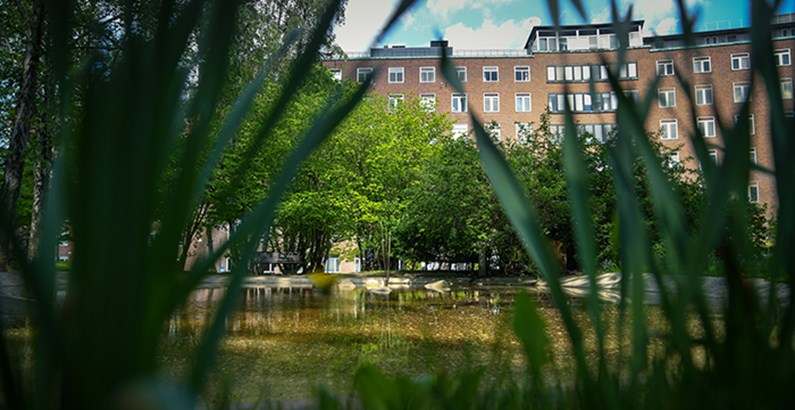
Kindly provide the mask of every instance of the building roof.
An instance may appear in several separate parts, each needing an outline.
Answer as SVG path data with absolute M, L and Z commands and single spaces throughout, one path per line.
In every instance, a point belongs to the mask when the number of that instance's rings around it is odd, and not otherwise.
M 534 26 L 531 31 L 525 44 L 524 48 L 528 49 L 533 42 L 539 31 L 549 31 L 547 30 L 558 31 L 576 30 L 587 29 L 612 29 L 615 25 L 612 23 L 599 23 L 597 24 L 587 24 L 565 25 L 560 25 L 558 26 L 552 25 Z M 645 20 L 635 20 L 630 23 L 634 27 L 641 27 L 645 24 Z

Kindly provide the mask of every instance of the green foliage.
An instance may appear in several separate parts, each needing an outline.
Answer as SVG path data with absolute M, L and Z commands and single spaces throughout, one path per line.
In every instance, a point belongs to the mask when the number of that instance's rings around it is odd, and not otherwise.
M 270 61 L 243 90 L 220 121 L 217 117 L 224 99 L 230 56 L 241 23 L 238 14 L 241 2 L 127 2 L 101 10 L 120 13 L 111 31 L 119 48 L 110 54 L 101 51 L 74 67 L 76 22 L 83 18 L 101 27 L 98 14 L 77 14 L 73 3 L 56 1 L 47 3 L 48 54 L 61 95 L 55 116 L 59 121 L 59 150 L 42 220 L 39 252 L 28 261 L 13 218 L 3 214 L 0 220 L 1 233 L 13 239 L 27 293 L 37 301 L 31 305 L 35 334 L 33 364 L 8 354 L 5 329 L 0 328 L 0 374 L 5 408 L 109 408 L 135 406 L 145 402 L 159 408 L 194 408 L 212 366 L 228 315 L 234 308 L 246 267 L 263 235 L 268 232 L 278 204 L 303 163 L 361 101 L 367 85 L 315 101 L 315 115 L 297 131 L 295 143 L 284 151 L 285 159 L 271 172 L 266 194 L 238 214 L 217 208 L 219 215 L 236 215 L 240 220 L 228 241 L 198 261 L 188 273 L 176 261 L 179 244 L 202 203 L 206 186 L 269 74 L 280 64 L 292 68 L 281 74 L 285 81 L 265 91 L 279 96 L 251 125 L 259 131 L 226 176 L 231 181 L 245 181 L 261 143 L 268 141 L 307 77 L 341 9 L 341 1 L 315 3 L 318 14 L 298 49 L 291 49 L 297 36 L 286 36 L 284 46 L 270 55 Z M 161 337 L 168 319 L 205 277 L 210 266 L 234 245 L 239 251 L 226 293 L 215 316 L 209 320 L 183 382 L 160 381 L 157 357 Z M 56 300 L 56 268 L 51 250 L 55 249 L 64 222 L 68 222 L 74 247 L 64 300 Z
M 504 386 L 498 390 L 508 400 L 468 401 L 463 407 L 515 408 L 550 407 L 603 408 L 694 408 L 735 407 L 778 408 L 790 402 L 789 386 L 795 383 L 793 339 L 795 328 L 795 292 L 780 299 L 773 287 L 758 290 L 746 279 L 761 272 L 771 281 L 780 280 L 795 288 L 795 203 L 795 166 L 795 145 L 789 143 L 795 124 L 786 118 L 779 88 L 778 72 L 772 58 L 771 27 L 769 23 L 778 2 L 752 2 L 752 67 L 755 86 L 764 87 L 771 112 L 771 129 L 777 169 L 772 171 L 779 194 L 773 244 L 761 210 L 745 201 L 750 172 L 755 171 L 747 155 L 750 142 L 747 119 L 723 131 L 726 158 L 720 165 L 710 164 L 704 139 L 696 133 L 691 139 L 705 173 L 693 176 L 667 164 L 666 152 L 652 142 L 642 124 L 657 85 L 650 83 L 647 101 L 635 102 L 625 97 L 615 74 L 610 72 L 611 84 L 619 99 L 618 133 L 601 154 L 576 132 L 572 113 L 566 113 L 566 131 L 560 140 L 539 139 L 544 155 L 512 160 L 511 151 L 496 146 L 487 129 L 472 115 L 479 156 L 498 199 L 531 258 L 545 279 L 569 341 L 575 369 L 573 378 L 543 380 L 544 387 L 561 382 L 567 389 L 539 388 L 532 384 Z M 576 243 L 577 256 L 594 290 L 598 267 L 606 262 L 598 253 L 605 239 L 617 247 L 614 254 L 621 270 L 621 299 L 618 305 L 619 319 L 614 329 L 608 327 L 595 291 L 589 292 L 584 304 L 588 319 L 586 323 L 576 321 L 574 306 L 564 292 L 551 242 L 562 239 Z M 514 330 L 525 351 L 532 376 L 556 374 L 545 364 L 543 330 L 545 326 L 527 297 L 519 297 L 515 307 Z M 380 409 L 402 404 L 374 398 L 375 389 L 406 392 L 407 398 L 423 392 L 416 402 L 423 403 L 439 396 L 424 389 L 427 379 L 404 386 L 405 380 L 385 378 L 367 369 L 374 383 L 359 393 L 366 403 Z M 645 307 L 648 284 L 659 288 L 660 308 L 668 329 L 654 334 L 648 326 Z M 729 294 L 720 306 L 710 302 L 714 296 L 702 283 L 707 270 L 721 278 Z M 535 175 L 517 164 L 537 162 L 550 161 L 536 168 L 551 187 L 536 194 L 538 187 L 530 184 Z M 442 71 L 456 91 L 463 91 L 449 60 L 443 58 Z M 688 42 L 694 22 L 679 1 L 680 15 Z M 596 355 L 585 355 L 585 331 L 595 331 Z M 617 355 L 609 356 L 606 344 L 612 336 L 621 340 Z M 482 381 L 475 383 L 481 397 L 491 397 L 491 385 Z M 615 29 L 621 36 L 623 23 L 614 6 Z M 558 19 L 559 1 L 548 2 L 553 16 Z M 603 204 L 598 195 L 604 190 L 614 191 Z M 428 379 L 450 387 L 456 382 L 439 378 Z M 747 118 L 747 104 L 739 114 Z M 611 226 L 600 232 L 602 222 Z M 601 162 L 587 159 L 594 154 Z

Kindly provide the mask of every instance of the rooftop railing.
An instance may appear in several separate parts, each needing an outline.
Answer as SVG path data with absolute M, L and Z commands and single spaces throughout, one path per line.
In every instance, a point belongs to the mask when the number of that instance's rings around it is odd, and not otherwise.
M 522 49 L 453 49 L 452 53 L 452 57 L 465 58 L 488 57 L 520 57 L 529 55 L 528 50 Z M 346 52 L 347 58 L 352 59 L 384 59 L 395 58 L 418 57 L 428 57 L 427 48 L 422 48 L 423 52 L 412 53 L 410 48 L 402 48 L 399 54 L 395 55 L 372 56 L 369 51 L 350 52 Z

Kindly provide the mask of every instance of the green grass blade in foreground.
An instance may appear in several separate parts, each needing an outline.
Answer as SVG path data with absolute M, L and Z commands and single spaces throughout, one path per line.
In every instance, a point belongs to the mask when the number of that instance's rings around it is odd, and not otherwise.
M 605 345 L 606 337 L 598 295 L 599 289 L 596 278 L 597 272 L 597 254 L 593 224 L 589 207 L 590 199 L 588 188 L 588 173 L 585 166 L 584 148 L 576 133 L 576 126 L 567 100 L 565 115 L 565 133 L 563 143 L 563 161 L 569 197 L 569 207 L 572 214 L 574 235 L 577 246 L 577 257 L 587 276 L 591 290 L 588 294 L 586 301 L 587 310 L 594 327 L 596 335 L 598 361 L 597 366 L 598 378 L 606 401 L 612 406 L 616 406 L 617 402 L 611 382 L 605 378 L 609 377 Z
M 233 272 L 232 277 L 225 296 L 210 327 L 204 335 L 196 362 L 191 373 L 190 384 L 195 390 L 203 385 L 216 354 L 219 342 L 224 333 L 226 319 L 234 308 L 244 276 L 247 272 L 247 263 L 253 255 L 258 245 L 260 236 L 268 231 L 277 207 L 302 163 L 333 131 L 361 101 L 369 86 L 369 81 L 360 86 L 355 94 L 342 102 L 331 101 L 321 115 L 314 121 L 313 125 L 290 156 L 270 189 L 268 197 L 262 202 L 243 220 L 238 228 L 224 245 L 228 247 L 232 243 L 245 243 L 244 248 Z
M 395 7 L 393 12 L 387 22 L 382 28 L 379 33 L 374 39 L 373 44 L 380 44 L 383 39 L 397 22 L 400 21 L 401 16 L 416 3 L 416 0 L 401 0 L 400 4 Z
M 541 229 L 535 209 L 529 201 L 523 189 L 511 171 L 506 161 L 478 121 L 471 116 L 482 163 L 490 180 L 493 189 L 513 227 L 522 241 L 526 251 L 538 266 L 549 286 L 555 304 L 560 313 L 570 340 L 577 365 L 578 377 L 587 384 L 591 385 L 591 378 L 586 364 L 581 331 L 574 319 L 569 305 L 560 283 L 560 268 Z
M 249 170 L 255 158 L 261 151 L 267 139 L 271 134 L 293 99 L 308 76 L 320 50 L 327 34 L 336 18 L 338 11 L 342 4 L 342 0 L 331 0 L 327 6 L 316 28 L 312 33 L 308 42 L 301 51 L 291 65 L 286 83 L 282 88 L 272 107 L 264 118 L 253 142 L 244 154 L 241 160 L 230 174 L 242 176 Z M 237 192 L 239 185 L 234 181 L 229 186 L 226 191 L 219 194 L 220 197 L 231 196 Z
M 192 204 L 196 204 L 203 188 L 224 151 L 239 128 L 256 95 L 261 89 L 268 74 L 276 64 L 287 52 L 289 48 L 297 39 L 297 32 L 288 37 L 284 46 L 271 58 L 263 69 L 238 98 L 228 115 L 217 137 L 213 148 L 205 162 L 203 169 L 193 188 L 194 199 Z M 192 270 L 177 292 L 179 296 L 172 299 L 172 309 L 182 301 L 200 282 L 209 271 L 209 267 L 203 270 Z M 208 255 L 204 263 L 210 265 L 224 253 L 217 252 L 213 255 Z
M 549 360 L 548 352 L 549 342 L 546 331 L 546 326 L 538 311 L 537 307 L 529 294 L 523 292 L 517 295 L 514 306 L 513 329 L 524 350 L 528 370 L 532 378 L 532 382 L 534 386 L 541 386 L 544 382 L 541 378 L 541 369 Z

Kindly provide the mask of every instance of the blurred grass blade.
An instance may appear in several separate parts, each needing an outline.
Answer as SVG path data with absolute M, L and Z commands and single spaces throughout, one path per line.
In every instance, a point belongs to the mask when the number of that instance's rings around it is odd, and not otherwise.
M 591 202 L 588 190 L 588 172 L 585 165 L 584 149 L 578 137 L 571 109 L 566 100 L 565 121 L 565 133 L 563 143 L 563 162 L 569 198 L 569 206 L 572 216 L 572 225 L 577 252 L 577 258 L 588 278 L 590 290 L 586 299 L 587 309 L 594 325 L 600 369 L 605 361 L 605 334 L 602 322 L 598 297 L 599 287 L 597 283 L 597 253 L 594 228 L 589 207 Z
M 361 101 L 369 86 L 369 82 L 361 85 L 355 94 L 342 102 L 331 101 L 320 115 L 289 157 L 270 190 L 267 198 L 263 201 L 243 220 L 238 228 L 228 241 L 221 245 L 212 256 L 197 264 L 191 272 L 190 281 L 183 288 L 183 292 L 180 296 L 180 301 L 197 285 L 202 273 L 209 269 L 209 264 L 225 252 L 231 244 L 240 243 L 245 244 L 240 256 L 236 262 L 226 294 L 210 327 L 205 334 L 199 350 L 197 361 L 192 370 L 190 385 L 195 389 L 203 385 L 218 349 L 218 343 L 223 335 L 227 318 L 235 306 L 243 278 L 248 272 L 248 264 L 257 248 L 261 234 L 268 233 L 276 209 L 303 161 L 319 146 Z
M 387 22 L 375 38 L 373 42 L 374 45 L 380 44 L 383 39 L 393 27 L 400 19 L 406 11 L 408 11 L 416 2 L 416 0 L 402 0 L 395 8 Z
M 549 343 L 546 332 L 546 326 L 535 305 L 530 295 L 523 292 L 517 295 L 515 301 L 513 323 L 513 329 L 524 350 L 528 368 L 533 378 L 532 383 L 537 386 L 542 384 L 541 375 L 541 370 L 544 365 L 549 362 L 548 353 Z

